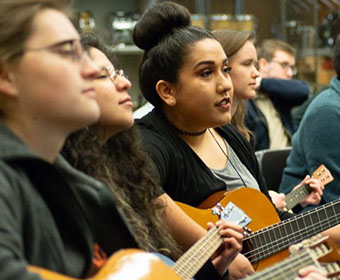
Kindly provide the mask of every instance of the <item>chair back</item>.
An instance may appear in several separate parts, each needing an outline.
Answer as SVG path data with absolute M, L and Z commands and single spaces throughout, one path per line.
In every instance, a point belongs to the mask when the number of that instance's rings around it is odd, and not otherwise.
M 281 181 L 283 170 L 286 166 L 286 161 L 291 151 L 291 147 L 281 149 L 273 150 L 268 149 L 255 152 L 259 165 L 260 169 L 263 175 L 266 182 L 267 187 L 269 190 L 273 190 L 277 192 Z

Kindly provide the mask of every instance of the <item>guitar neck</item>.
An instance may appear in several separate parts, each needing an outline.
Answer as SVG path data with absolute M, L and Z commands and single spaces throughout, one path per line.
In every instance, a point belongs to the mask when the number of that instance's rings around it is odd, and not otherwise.
M 293 208 L 297 205 L 310 194 L 312 190 L 311 189 L 307 184 L 305 184 L 300 187 L 292 191 L 286 195 L 286 208 L 287 210 L 291 210 Z
M 290 246 L 336 225 L 340 222 L 340 199 L 339 199 L 302 214 L 293 217 L 289 219 L 252 233 L 250 236 L 245 238 L 244 241 L 250 243 L 250 250 L 244 254 L 246 255 L 253 264 L 263 259 L 286 249 Z
M 172 268 L 178 275 L 184 279 L 191 279 L 200 269 L 218 248 L 223 242 L 223 241 L 216 227 L 211 228 L 207 234 L 198 241 L 184 254 L 179 258 Z
M 310 251 L 304 251 L 304 252 L 286 259 L 283 261 L 253 275 L 249 277 L 245 278 L 245 280 L 269 280 L 273 279 L 280 280 L 292 280 L 296 278 L 299 270 L 309 265 L 320 266 L 317 260 L 312 256 Z

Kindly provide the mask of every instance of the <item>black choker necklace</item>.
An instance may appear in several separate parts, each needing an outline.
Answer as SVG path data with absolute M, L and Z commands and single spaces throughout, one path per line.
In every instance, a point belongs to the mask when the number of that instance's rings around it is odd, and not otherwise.
M 174 128 L 178 131 L 179 135 L 186 136 L 199 136 L 206 132 L 208 130 L 206 129 L 205 129 L 201 131 L 192 132 L 184 131 L 176 127 Z

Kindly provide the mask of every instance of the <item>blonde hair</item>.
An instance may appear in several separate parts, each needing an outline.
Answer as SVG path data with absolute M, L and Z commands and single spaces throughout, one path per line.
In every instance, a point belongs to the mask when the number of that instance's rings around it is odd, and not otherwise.
M 243 46 L 247 41 L 255 42 L 255 33 L 250 31 L 230 30 L 216 30 L 212 32 L 212 33 L 221 44 L 228 58 L 229 58 L 236 54 Z M 238 104 L 235 113 L 233 114 L 231 122 L 244 137 L 250 142 L 252 134 L 252 132 L 246 127 L 245 122 L 245 115 L 247 108 L 245 101 L 238 101 Z

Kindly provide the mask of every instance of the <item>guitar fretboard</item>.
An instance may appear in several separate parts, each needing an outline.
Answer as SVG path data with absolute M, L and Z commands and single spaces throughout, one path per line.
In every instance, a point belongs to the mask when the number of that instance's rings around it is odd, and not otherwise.
M 291 280 L 295 279 L 298 275 L 298 271 L 302 268 L 311 265 L 319 266 L 318 261 L 312 256 L 311 252 L 307 250 L 295 256 L 291 256 L 290 258 L 283 260 L 283 261 L 255 274 L 244 279 L 247 280 L 269 280 L 273 279 L 280 280 Z
M 265 228 L 255 232 L 243 240 L 250 243 L 250 250 L 244 254 L 244 255 L 250 259 L 253 264 L 263 259 L 286 249 L 290 246 L 336 225 L 340 223 L 340 199 L 339 199 L 302 214 L 296 216 L 284 221 Z
M 178 259 L 172 268 L 178 275 L 184 279 L 191 279 L 199 270 L 218 248 L 223 242 L 223 241 L 216 227 L 211 228 L 207 234 L 198 241 L 184 254 Z
M 289 210 L 293 208 L 297 205 L 310 194 L 311 190 L 311 188 L 307 185 L 305 184 L 291 192 L 286 195 L 286 206 L 287 210 Z

